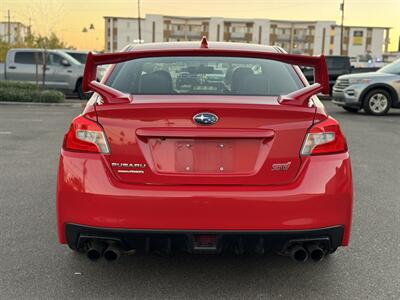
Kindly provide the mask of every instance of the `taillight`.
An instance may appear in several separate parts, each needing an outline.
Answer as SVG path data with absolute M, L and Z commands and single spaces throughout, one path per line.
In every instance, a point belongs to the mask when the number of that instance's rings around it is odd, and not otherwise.
M 70 126 L 69 130 L 65 135 L 63 144 L 63 148 L 72 151 L 85 152 L 109 154 L 109 148 L 102 127 L 97 123 L 86 118 L 82 116 L 77 116 L 72 122 Z
M 335 119 L 330 117 L 325 120 L 312 126 L 309 132 L 306 136 L 301 152 L 301 154 L 306 156 L 310 155 L 331 154 L 345 152 L 347 151 L 347 145 L 346 140 L 341 130 L 339 125 Z

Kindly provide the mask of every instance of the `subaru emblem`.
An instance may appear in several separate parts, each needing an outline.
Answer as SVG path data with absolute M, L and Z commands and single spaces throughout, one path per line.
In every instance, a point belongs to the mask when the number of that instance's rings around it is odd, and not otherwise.
M 199 113 L 194 116 L 193 119 L 195 123 L 202 125 L 210 125 L 214 124 L 218 121 L 218 117 L 215 114 L 207 112 L 202 112 L 204 113 Z

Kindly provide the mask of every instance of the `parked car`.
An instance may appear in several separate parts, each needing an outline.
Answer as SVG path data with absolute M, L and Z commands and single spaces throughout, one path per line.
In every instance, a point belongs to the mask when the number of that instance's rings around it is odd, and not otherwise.
M 316 262 L 349 242 L 352 211 L 352 180 L 350 160 L 345 138 L 337 121 L 328 115 L 315 94 L 329 91 L 325 59 L 321 57 L 286 54 L 278 47 L 232 43 L 208 43 L 205 38 L 200 42 L 145 44 L 126 47 L 123 52 L 110 54 L 88 54 L 83 84 L 84 90 L 95 92 L 83 112 L 73 120 L 65 136 L 60 156 L 57 190 L 58 241 L 84 253 L 93 261 L 102 257 L 111 261 L 123 254 L 154 251 L 168 254 L 172 252 L 207 253 L 263 253 L 269 250 L 302 262 L 310 258 Z M 230 83 L 222 90 L 214 89 L 216 83 L 192 81 L 192 88 L 176 88 L 179 71 L 186 72 L 188 67 L 210 66 L 226 72 L 233 69 Z M 316 68 L 317 82 L 310 86 L 298 67 L 293 65 L 303 65 Z M 97 66 L 119 62 L 99 84 L 95 77 Z
M 400 108 L 400 59 L 383 67 L 375 72 L 356 74 L 343 75 L 338 78 L 333 88 L 333 102 L 350 112 L 357 112 L 363 108 L 368 113 L 374 115 L 386 115 L 390 108 Z
M 82 50 L 64 49 L 60 49 L 58 50 L 62 51 L 75 59 L 80 63 L 83 65 L 85 65 L 88 53 L 88 51 Z M 104 75 L 107 69 L 107 66 L 99 66 L 99 67 L 97 70 L 97 76 L 98 80 L 102 80 L 101 79 Z
M 59 90 L 67 94 L 77 94 L 81 100 L 85 98 L 82 88 L 82 82 L 84 66 L 72 57 L 60 50 L 46 50 L 47 56 L 47 60 L 45 76 L 45 84 L 46 88 L 55 89 Z M 4 65 L 0 73 L 0 79 L 7 80 L 24 81 L 33 83 L 38 82 L 42 82 L 44 49 L 39 49 L 15 48 L 8 51 Z
M 342 75 L 351 73 L 353 68 L 352 67 L 350 62 L 350 58 L 347 56 L 326 56 L 326 61 L 328 69 L 330 90 L 332 90 L 332 88 L 337 78 Z M 303 72 L 309 82 L 314 82 L 314 70 L 311 68 L 305 68 L 304 67 Z
M 81 50 L 65 49 L 58 49 L 63 52 L 66 53 L 75 59 L 80 63 L 84 65 L 85 65 L 88 53 L 88 51 Z

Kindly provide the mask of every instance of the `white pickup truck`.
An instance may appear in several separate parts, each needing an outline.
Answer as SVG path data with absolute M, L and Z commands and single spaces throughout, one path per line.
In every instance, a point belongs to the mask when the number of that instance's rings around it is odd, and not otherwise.
M 82 81 L 84 65 L 63 50 L 46 50 L 47 56 L 47 61 L 45 75 L 45 84 L 46 88 L 59 90 L 67 94 L 76 94 L 80 99 L 84 99 L 85 95 L 82 90 Z M 0 80 L 7 80 L 22 81 L 41 84 L 43 80 L 43 58 L 45 57 L 43 49 L 31 49 L 23 48 L 19 49 L 15 48 L 9 50 L 4 64 L 0 64 Z

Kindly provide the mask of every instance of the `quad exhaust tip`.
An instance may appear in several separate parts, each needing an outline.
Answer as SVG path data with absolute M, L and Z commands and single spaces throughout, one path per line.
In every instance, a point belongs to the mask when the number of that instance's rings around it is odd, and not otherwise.
M 289 250 L 289 255 L 292 259 L 293 260 L 297 262 L 306 262 L 309 258 L 313 261 L 316 262 L 320 262 L 325 256 L 325 252 L 318 244 L 314 243 L 310 244 L 306 244 L 304 248 L 302 245 L 296 245 L 292 246 Z
M 123 251 L 120 247 L 120 246 L 114 243 L 110 243 L 106 250 L 104 252 L 103 257 L 108 261 L 114 261 L 118 259 L 121 255 Z
M 119 244 L 113 241 L 107 242 L 100 241 L 93 239 L 91 239 L 86 242 L 85 250 L 86 248 L 86 256 L 92 261 L 96 261 L 100 259 L 102 257 L 108 261 L 114 261 L 118 259 L 124 252 L 124 251 Z
M 86 254 L 89 259 L 93 261 L 96 261 L 102 257 L 103 253 L 106 248 L 106 244 L 105 243 L 93 240 L 89 240 L 86 246 L 87 246 L 87 249 Z
M 324 258 L 325 254 L 324 250 L 319 246 L 316 244 L 311 244 L 306 247 L 310 257 L 314 262 L 319 262 Z
M 303 246 L 299 245 L 294 245 L 290 250 L 290 256 L 292 259 L 293 260 L 297 262 L 306 262 L 308 259 L 309 255 L 307 251 Z

